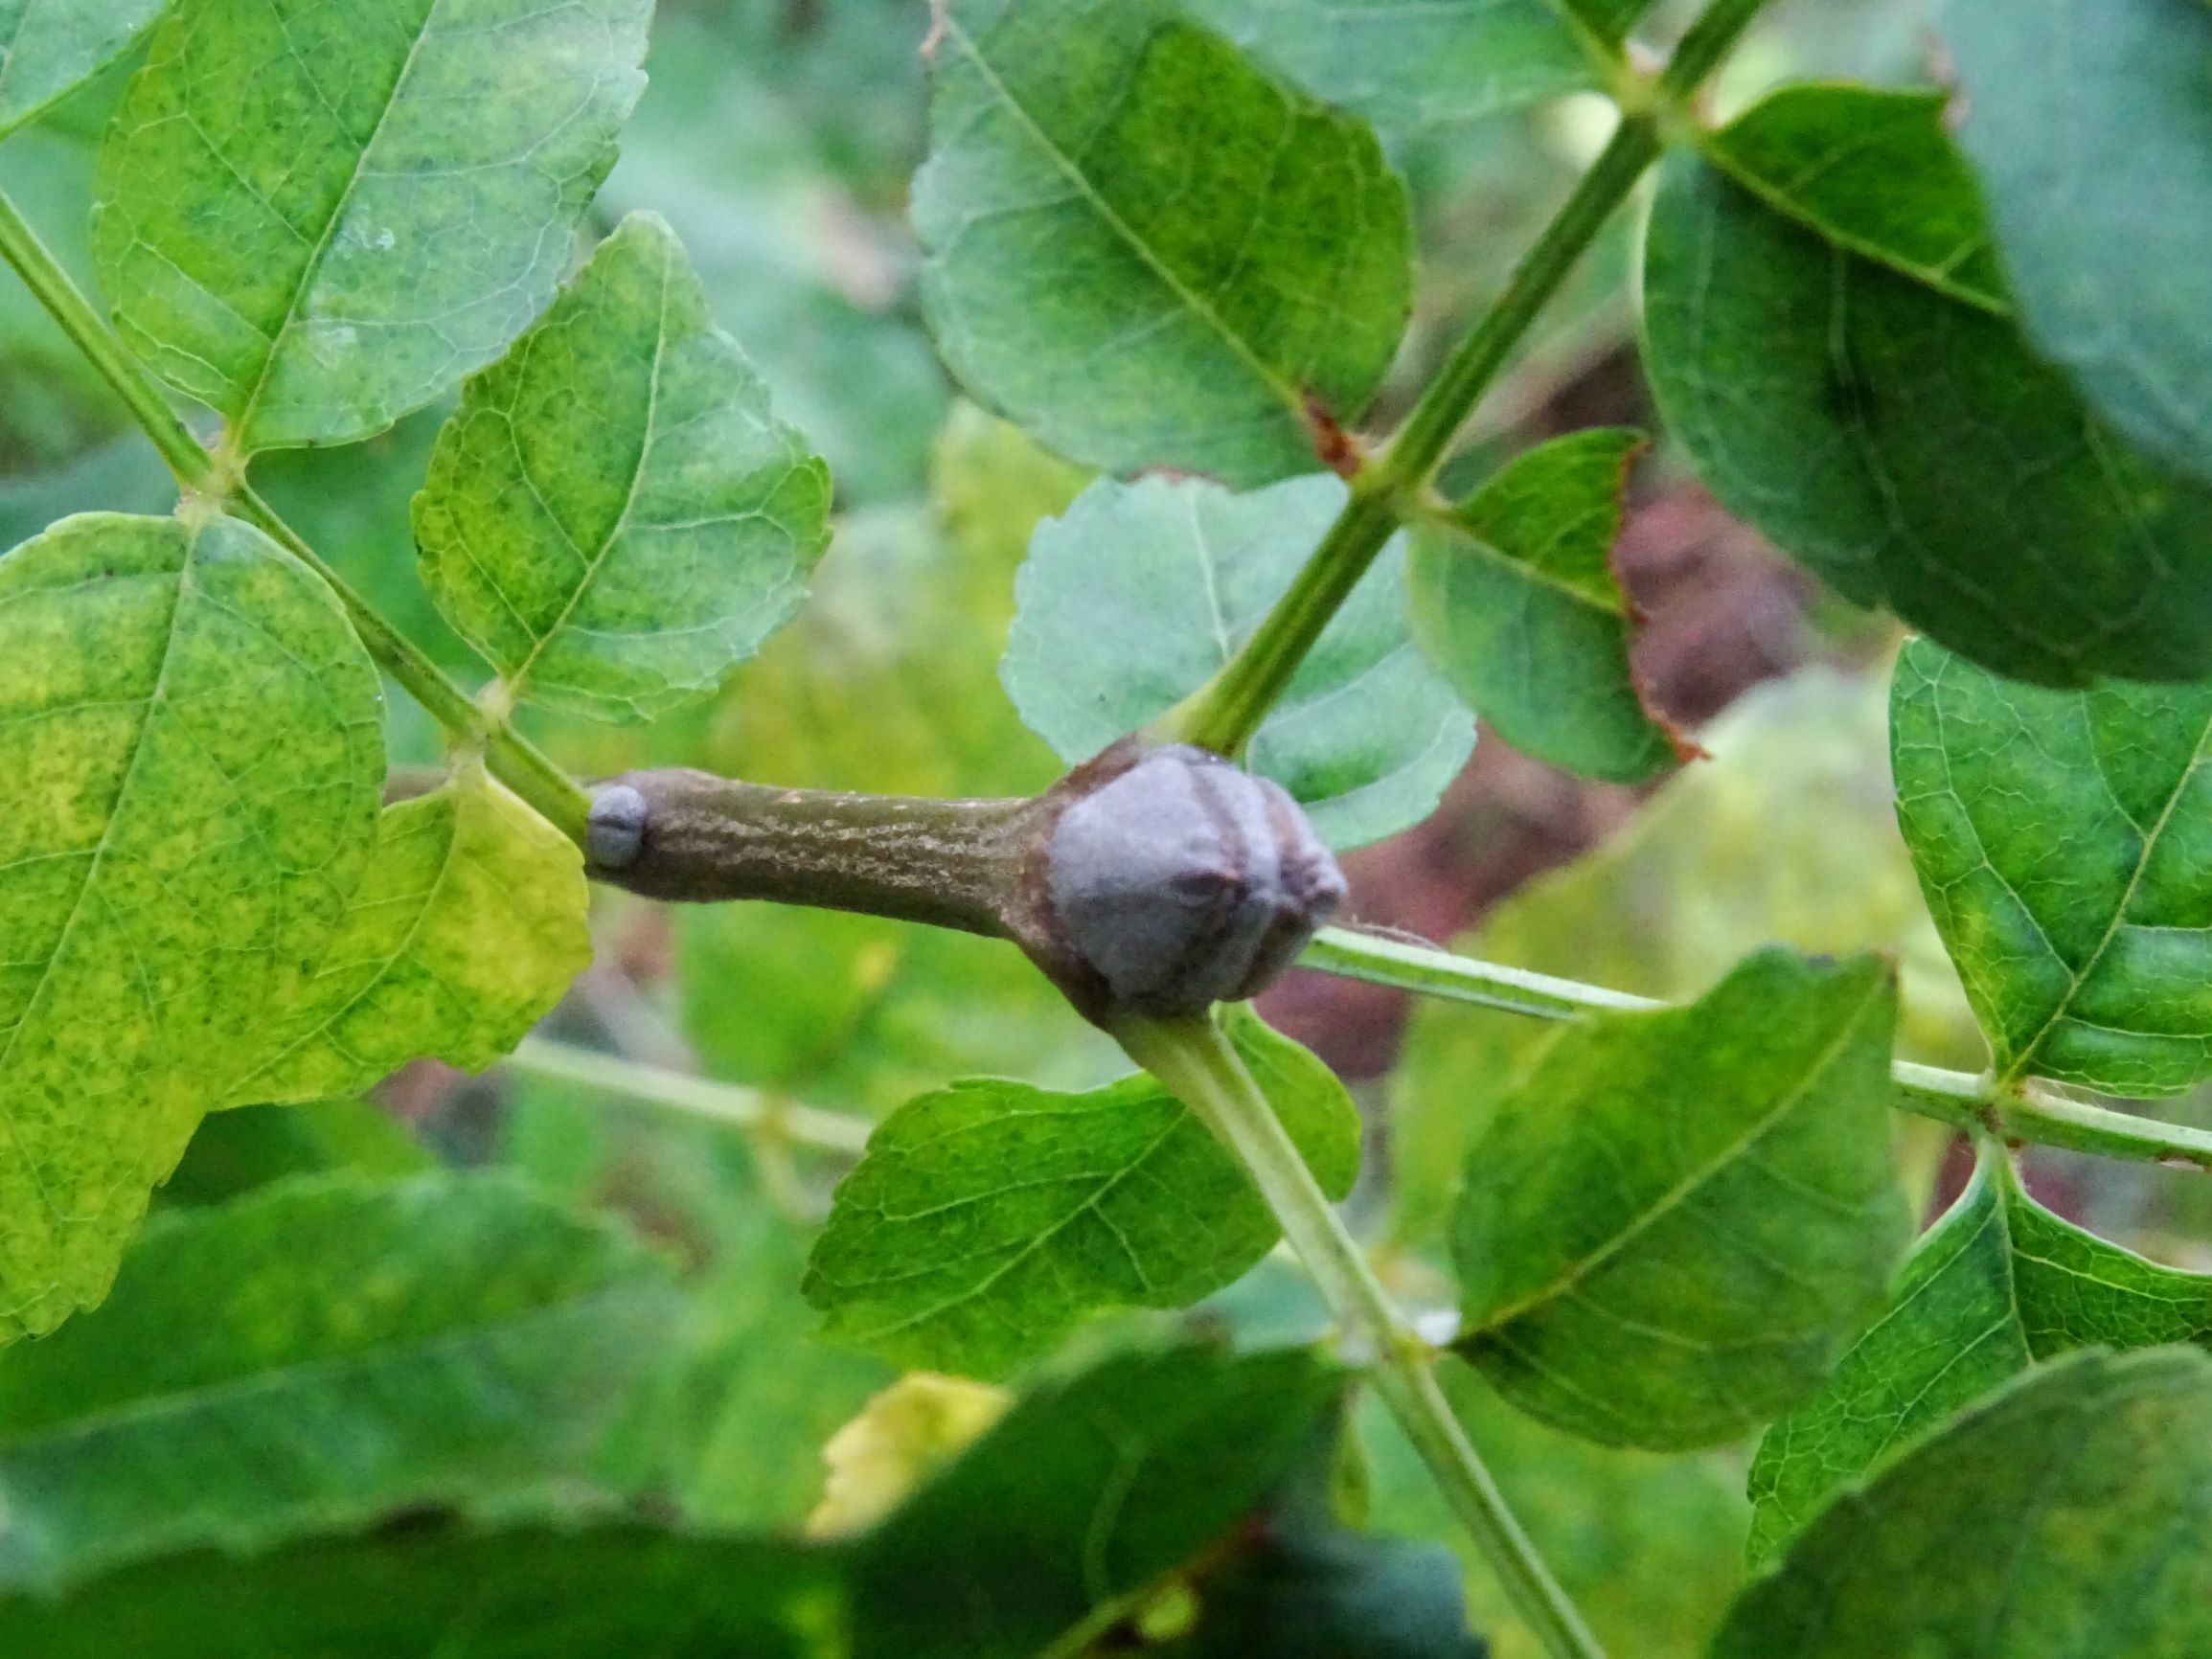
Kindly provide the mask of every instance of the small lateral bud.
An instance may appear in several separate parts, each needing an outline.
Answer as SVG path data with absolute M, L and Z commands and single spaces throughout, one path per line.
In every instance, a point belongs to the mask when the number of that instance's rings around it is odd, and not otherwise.
M 1299 807 L 1280 786 L 1191 745 L 1159 748 L 1060 812 L 1051 835 L 1045 871 L 1052 907 L 1066 946 L 1102 980 L 1114 1004 L 1143 1014 L 1173 1015 L 1255 995 L 1288 966 L 1347 896 L 1343 875 Z
M 586 853 L 591 866 L 602 871 L 618 872 L 635 863 L 642 850 L 649 809 L 643 794 L 633 785 L 618 784 L 600 789 L 592 801 L 587 822 Z

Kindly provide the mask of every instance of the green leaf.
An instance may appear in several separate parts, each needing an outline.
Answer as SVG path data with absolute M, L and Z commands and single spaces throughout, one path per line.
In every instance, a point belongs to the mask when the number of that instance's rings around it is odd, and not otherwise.
M 383 771 L 376 673 L 328 587 L 257 531 L 226 519 L 194 530 L 180 521 L 95 514 L 72 518 L 0 558 L 0 770 L 15 782 L 14 807 L 0 824 L 0 1341 L 48 1330 L 103 1295 L 149 1192 L 175 1165 L 197 1122 L 265 1052 L 272 1027 L 336 930 L 371 850 Z
M 1922 1653 L 1950 1659 L 2185 1659 L 2212 1644 L 2212 1362 L 2190 1351 L 2163 1350 L 2119 1357 L 2084 1353 L 2032 1373 L 1830 1508 L 1793 1547 L 1782 1569 L 1745 1593 L 1710 1651 L 1713 1659 L 1891 1659 Z
M 2199 0 L 2107 0 L 2090 13 L 2029 0 L 1977 0 L 1940 7 L 1940 25 L 1963 88 L 1960 142 L 1979 176 L 2027 332 L 2041 350 L 2071 371 L 2091 403 L 2130 438 L 2201 477 L 2212 473 L 2212 343 L 2201 322 L 2211 307 L 2212 110 L 2202 72 L 2212 57 L 2212 12 Z
M 1987 1145 L 1969 1189 L 1917 1246 L 1889 1310 L 1855 1346 L 1819 1398 L 1771 1428 L 1763 1440 L 1749 1477 L 1755 1513 L 1749 1551 L 1755 1561 L 1771 1555 L 1809 1520 L 1836 1489 L 1884 1465 L 1930 1427 L 2041 1361 L 2086 1347 L 2140 1348 L 2181 1342 L 2212 1343 L 2212 1278 L 2162 1267 L 2071 1225 L 2034 1202 L 2021 1189 L 2003 1150 Z
M 353 1176 L 301 1178 L 217 1209 L 169 1214 L 147 1226 L 103 1307 L 47 1341 L 10 1352 L 0 1363 L 0 1588 L 51 1590 L 125 1560 L 207 1543 L 239 1551 L 429 1502 L 489 1509 L 592 1495 L 604 1435 L 672 1328 L 679 1304 L 664 1265 L 627 1235 L 571 1216 L 512 1180 L 436 1173 L 391 1185 Z
M 583 0 L 549 8 L 529 0 L 490 0 L 461 10 L 433 0 L 358 0 L 339 9 L 298 0 L 184 0 L 160 30 L 103 150 L 94 232 L 99 272 L 126 337 L 160 374 L 229 419 L 229 443 L 241 451 L 370 437 L 496 355 L 550 297 L 569 260 L 569 239 L 613 156 L 614 137 L 639 93 L 650 0 Z
M 1947 99 L 1940 93 L 1881 91 L 1841 84 L 1797 86 L 1761 102 L 1709 139 L 1702 154 L 1768 207 L 1812 230 L 1838 249 L 1882 265 L 1964 303 L 2002 315 L 2011 309 L 1979 202 L 1943 123 Z
M 855 1659 L 1027 1659 L 1067 1634 L 1100 1605 L 1139 1590 L 1215 1546 L 1289 1475 L 1342 1396 L 1342 1374 L 1309 1350 L 1235 1356 L 1204 1346 L 1185 1344 L 1112 1354 L 1071 1376 L 1050 1378 L 1029 1393 L 991 1432 L 862 1541 L 855 1567 Z
M 1412 9 L 1396 0 L 1197 0 L 1192 10 L 1241 46 L 1333 102 L 1365 116 L 1384 128 L 1402 129 L 1476 120 L 1597 84 L 1597 63 L 1555 8 L 1544 0 L 1448 0 Z
M 1685 1008 L 1590 1017 L 1564 1028 L 1537 1056 L 1469 1154 L 1451 1241 L 1463 1289 L 1463 1332 L 1454 1348 L 1512 1401 L 1538 1418 L 1602 1443 L 1675 1450 L 1724 1441 L 1813 1394 L 1883 1299 L 1909 1229 L 1891 1157 L 1888 1076 L 1895 997 L 1893 970 L 1873 957 L 1826 966 L 1773 949 L 1749 958 L 1701 1000 Z
M 363 1090 L 416 1057 L 428 1056 L 477 1072 L 511 1051 L 591 962 L 588 899 L 581 854 L 566 837 L 473 764 L 434 792 L 385 809 L 375 854 L 350 902 L 345 923 L 331 943 L 270 1057 L 232 1091 L 232 1103 L 284 1103 L 324 1099 Z
M 1927 97 L 1839 88 L 1786 89 L 1745 119 L 1741 148 L 1764 169 L 1762 196 L 1688 152 L 1667 163 L 1648 237 L 1645 273 L 1647 362 L 1662 411 L 1715 495 L 1861 605 L 1882 603 L 1946 645 L 2002 673 L 2044 683 L 2078 684 L 2100 672 L 2156 679 L 2187 678 L 2212 670 L 2212 492 L 2160 473 L 2093 420 L 2059 373 L 2033 356 L 2010 320 L 1953 297 L 1959 270 L 1972 271 L 1973 178 L 1955 156 L 1942 167 L 1940 110 Z M 1894 167 L 1898 194 L 1870 208 L 1851 155 L 1868 127 Z M 1811 193 L 1793 217 L 1769 205 L 1785 179 Z M 1963 257 L 1943 289 L 1902 273 Z M 1889 254 L 1880 261 L 1860 251 L 1879 242 Z M 1899 136 L 1915 120 L 1925 129 L 1915 141 Z
M 436 1167 L 397 1114 L 359 1100 L 331 1100 L 296 1105 L 254 1105 L 214 1112 L 200 1123 L 181 1162 L 158 1194 L 158 1202 L 171 1206 L 217 1205 L 290 1176 L 342 1172 L 399 1178 Z
M 1016 582 L 1017 611 L 1000 675 L 1024 719 L 1068 761 L 1084 759 L 1172 708 L 1227 662 L 1288 585 L 1346 500 L 1346 486 L 1334 476 L 1315 474 L 1241 496 L 1197 480 L 1095 483 L 1060 517 L 1039 526 Z M 1298 798 L 1325 840 L 1339 849 L 1377 840 L 1426 817 L 1472 750 L 1474 722 L 1412 644 L 1405 614 L 1402 542 L 1389 548 L 1337 613 L 1248 747 L 1246 762 Z
M 1570 771 L 1630 784 L 1656 776 L 1676 762 L 1675 740 L 1644 705 L 1630 659 L 1630 618 L 1609 561 L 1623 515 L 1621 493 L 1627 465 L 1643 441 L 1638 433 L 1600 428 L 1551 441 L 1515 459 L 1451 515 L 1452 530 L 1433 529 L 1415 536 L 1408 574 L 1414 635 L 1427 656 L 1465 700 L 1515 746 Z
M 713 688 L 800 606 L 808 576 L 828 542 L 829 475 L 799 436 L 769 414 L 767 392 L 734 342 L 713 326 L 697 278 L 665 222 L 642 213 L 628 216 L 505 358 L 473 378 L 441 438 L 413 516 L 425 580 L 450 621 L 502 670 L 511 694 L 608 718 L 645 718 Z
M 828 1316 L 827 1336 L 869 1348 L 905 1364 L 995 1378 L 1046 1352 L 1085 1316 L 1113 1307 L 1179 1309 L 1228 1284 L 1267 1254 L 1280 1231 L 1247 1176 L 1201 1122 L 1147 1074 L 1082 1094 L 1063 1094 L 1001 1079 L 969 1079 L 908 1102 L 874 1132 L 865 1160 L 844 1182 L 810 1261 L 804 1292 Z M 1326 1191 L 1339 1199 L 1349 1191 L 1358 1160 L 1358 1116 L 1334 1073 L 1298 1045 L 1245 1014 L 1230 1026 L 1239 1050 Z
M 1830 956 L 1880 950 L 1900 965 L 1900 1052 L 1928 1063 L 1978 1072 L 1987 1052 L 1947 953 L 1926 911 L 1896 820 L 1888 757 L 1887 679 L 1817 666 L 1752 690 L 1699 735 L 1712 758 L 1685 770 L 1597 849 L 1516 891 L 1454 947 L 1473 957 L 1676 1002 L 1696 997 L 1746 954 L 1773 943 Z M 1395 1238 L 1424 1247 L 1438 1236 L 1467 1151 L 1550 1026 L 1519 1015 L 1422 997 L 1413 1011 L 1402 1061 L 1389 1081 Z
M 2212 736 L 2212 684 L 2154 687 L 2103 683 L 2082 692 L 2048 691 L 2011 683 L 1919 640 L 1901 653 L 1893 682 L 1891 724 L 1899 820 L 1930 908 L 1990 1040 L 2001 1082 L 2037 1075 L 2139 1097 L 2178 1093 L 2212 1071 L 2212 914 L 2204 905 L 2202 872 L 2212 840 L 2212 773 L 2202 758 Z
M 13 131 L 123 55 L 170 5 L 171 0 L 0 0 L 0 135 Z
M 434 1519 L 402 1524 L 358 1536 L 324 1537 L 247 1559 L 212 1550 L 170 1556 L 110 1576 L 63 1600 L 0 1602 L 0 1645 L 46 1659 L 607 1659 L 608 1654 L 760 1659 L 818 1659 L 841 1605 L 833 1557 L 766 1540 L 673 1534 L 637 1524 L 608 1523 L 586 1530 L 519 1528 L 493 1532 Z
M 1363 125 L 1265 75 L 1218 35 L 1187 21 L 1171 0 L 948 0 L 935 59 L 931 158 L 915 181 L 913 218 L 925 253 L 924 299 L 943 354 L 972 393 L 1067 455 L 1125 473 L 1158 465 L 1252 487 L 1311 467 L 1314 411 L 1347 423 L 1359 418 L 1392 361 L 1410 308 L 1410 233 L 1404 189 Z

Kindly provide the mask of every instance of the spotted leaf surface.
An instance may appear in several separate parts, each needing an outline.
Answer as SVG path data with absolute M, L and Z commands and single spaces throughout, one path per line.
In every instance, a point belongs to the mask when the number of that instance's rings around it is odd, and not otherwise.
M 478 768 L 430 793 L 383 811 L 376 851 L 336 934 L 268 1059 L 231 1091 L 239 1103 L 304 1102 L 359 1092 L 415 1057 L 431 1057 L 467 1070 L 480 1070 L 512 1050 L 589 963 L 588 898 L 580 852 L 562 834 Z
M 0 826 L 0 1339 L 47 1330 L 103 1293 L 151 1188 L 171 1170 L 198 1121 L 265 1053 L 272 1027 L 336 930 L 371 852 L 383 771 L 376 676 L 328 587 L 257 531 L 224 519 L 194 530 L 178 521 L 99 514 L 72 518 L 0 558 L 0 765 L 16 784 L 16 804 Z
M 773 418 L 766 390 L 735 343 L 713 325 L 698 280 L 667 224 L 646 213 L 628 217 L 504 359 L 473 379 L 440 440 L 413 516 L 426 581 L 449 620 L 498 667 L 515 695 L 607 718 L 641 718 L 707 692 L 796 611 L 829 534 L 830 476 L 797 433 Z
M 569 239 L 614 154 L 614 137 L 639 93 L 650 0 L 183 0 L 156 35 L 102 151 L 94 238 L 99 275 L 128 340 L 174 386 L 220 410 L 241 450 L 357 440 L 376 433 L 498 353 L 550 298 L 569 258 Z

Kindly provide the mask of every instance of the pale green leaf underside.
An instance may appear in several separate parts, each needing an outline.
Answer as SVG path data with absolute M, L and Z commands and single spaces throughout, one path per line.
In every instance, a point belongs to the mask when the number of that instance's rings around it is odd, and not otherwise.
M 1802 88 L 1779 94 L 1753 114 L 1769 129 L 1787 128 L 1793 166 L 1769 177 L 1805 179 L 1822 142 L 1844 157 L 1863 118 L 1898 148 L 1897 124 L 1917 119 L 1927 128 L 1913 145 L 1912 193 L 1867 204 L 1827 186 L 1794 217 L 1687 153 L 1666 164 L 1646 246 L 1646 356 L 1663 413 L 1714 493 L 1859 604 L 1884 604 L 1935 638 L 1999 671 L 2043 683 L 2079 684 L 2101 672 L 2154 679 L 2192 677 L 2212 669 L 2212 491 L 2164 477 L 2094 420 L 2063 376 L 2028 351 L 2012 321 L 1901 272 L 1924 254 L 1879 262 L 1830 238 L 1850 207 L 1860 246 L 1876 231 L 1899 242 L 1910 229 L 1931 249 L 1964 246 L 1976 214 L 1970 176 L 1928 161 L 1943 137 L 1932 102 L 1849 88 Z
M 2036 1370 L 1828 1508 L 1795 1544 L 1778 1572 L 1745 1592 L 1711 1649 L 1713 1659 L 2189 1659 L 2212 1649 L 2212 1358 L 2184 1349 L 2122 1355 L 2082 1353 Z
M 391 807 L 382 813 L 376 849 L 345 915 L 268 1058 L 233 1090 L 228 1103 L 302 1102 L 357 1093 L 416 1057 L 430 1057 L 468 1071 L 481 1070 L 513 1049 L 589 963 L 588 895 L 580 852 L 563 834 L 474 766 L 433 793 Z
M 576 224 L 613 158 L 615 135 L 640 92 L 649 0 L 184 0 L 159 31 L 103 148 L 93 232 L 100 279 L 132 345 L 172 384 L 221 411 L 240 450 L 357 440 L 380 431 L 496 354 L 546 302 L 566 266 Z
M 1194 11 L 1245 49 L 1327 100 L 1396 130 L 1471 121 L 1597 84 L 1598 66 L 1551 0 L 1426 0 L 1409 7 L 1404 0 L 1196 0 Z
M 924 251 L 924 299 L 943 354 L 974 394 L 1066 455 L 1122 472 L 1161 465 L 1249 487 L 1311 467 L 1310 401 L 1347 423 L 1360 416 L 1394 356 L 1411 301 L 1410 235 L 1405 191 L 1362 124 L 1263 74 L 1223 39 L 1188 21 L 1169 0 L 1071 0 L 1046 7 L 1015 0 L 949 0 L 935 58 L 931 158 L 916 179 L 913 216 Z
M 1474 710 L 1515 746 L 1572 772 L 1620 782 L 1643 782 L 1675 763 L 1675 743 L 1643 705 L 1630 659 L 1630 623 L 1609 558 L 1621 524 L 1623 472 L 1642 438 L 1634 432 L 1596 429 L 1552 441 L 1514 460 L 1453 514 L 1451 528 L 1433 527 L 1415 536 L 1407 573 L 1414 636 L 1432 664 Z
M 1940 7 L 1940 24 L 1963 87 L 1960 142 L 1978 171 L 2028 334 L 2074 375 L 2092 404 L 2136 442 L 2203 477 L 2212 470 L 2212 102 L 2204 80 L 2212 56 L 2212 11 L 2200 0 L 2103 0 L 2093 6 L 2037 0 L 1973 0 Z
M 908 1102 L 875 1130 L 865 1160 L 844 1182 L 808 1269 L 806 1296 L 827 1314 L 826 1336 L 869 1348 L 908 1365 L 994 1378 L 1047 1352 L 1082 1318 L 1109 1307 L 1182 1308 L 1232 1282 L 1266 1255 L 1280 1232 L 1247 1178 L 1200 1121 L 1150 1077 L 1142 1074 L 1097 1090 L 1069 1095 L 996 1079 L 966 1080 Z M 1338 1198 L 1348 1192 L 1358 1162 L 1358 1117 L 1334 1076 L 1309 1053 L 1244 1014 L 1230 1027 L 1241 1053 L 1326 1190 Z
M 2041 1360 L 2085 1347 L 2134 1348 L 2212 1339 L 2212 1278 L 2159 1266 L 2069 1224 L 2038 1205 L 2020 1190 L 1998 1148 L 1987 1147 L 1969 1189 L 1916 1247 L 1888 1312 L 1859 1340 L 1820 1397 L 1767 1431 L 1749 1475 L 1755 1511 L 1749 1548 L 1754 1561 L 1773 1553 L 1839 1488 L 1867 1474 L 1932 1426 Z
M 291 1180 L 228 1205 L 158 1218 L 135 1244 L 107 1303 L 54 1337 L 0 1356 L 0 1588 L 50 1590 L 133 1557 L 192 1546 L 262 1547 L 304 1533 L 354 1526 L 399 1507 L 435 1503 L 479 1510 L 592 1493 L 604 1437 L 673 1329 L 680 1300 L 666 1264 L 627 1236 L 570 1215 L 513 1180 L 440 1172 L 388 1184 L 350 1175 Z
M 0 558 L 0 769 L 14 782 L 14 807 L 0 823 L 0 1339 L 47 1330 L 103 1293 L 151 1187 L 172 1169 L 197 1121 L 265 1051 L 271 1026 L 339 923 L 373 843 L 383 764 L 376 675 L 328 587 L 258 532 L 225 519 L 195 533 L 177 520 L 94 514 L 69 519 Z
M 644 214 L 629 216 L 500 362 L 473 378 L 441 438 L 413 514 L 425 581 L 450 622 L 498 667 L 515 695 L 605 717 L 646 717 L 710 690 L 796 610 L 829 536 L 830 476 L 797 433 L 771 416 L 766 389 L 736 345 L 714 326 L 697 278 L 666 223 Z
M 2005 1079 L 2040 1075 L 2124 1095 L 2178 1094 L 2212 1071 L 2212 899 L 2203 873 L 2212 865 L 2212 772 L 2204 760 L 2212 733 L 2212 685 L 2140 686 L 2108 681 L 2084 692 L 2046 691 L 2003 680 L 1923 640 L 1902 652 L 1892 686 L 1891 729 L 1900 824 L 1932 912 Z
M 1809 1397 L 1882 1300 L 1909 1229 L 1890 1153 L 1888 1070 L 1896 991 L 1887 966 L 1865 956 L 1826 966 L 1777 949 L 1750 957 L 1700 1001 L 1674 1011 L 1589 1017 L 1566 1028 L 1539 1053 L 1469 1153 L 1451 1240 L 1464 1294 L 1459 1352 L 1515 1404 L 1556 1425 L 1605 1443 L 1675 1450 L 1725 1440 Z
M 0 0 L 0 135 L 11 132 L 114 60 L 167 10 L 171 0 Z
M 1000 676 L 1025 721 L 1069 761 L 1084 759 L 1170 709 L 1212 676 L 1250 636 L 1343 505 L 1346 486 L 1333 476 L 1315 474 L 1239 496 L 1203 481 L 1100 481 L 1060 516 L 1039 525 L 1016 582 L 1017 609 Z M 1472 749 L 1474 722 L 1413 644 L 1406 620 L 1402 546 L 1392 546 L 1334 617 L 1248 746 L 1245 763 L 1280 784 L 1304 805 L 1322 838 L 1339 849 L 1377 840 L 1427 816 Z

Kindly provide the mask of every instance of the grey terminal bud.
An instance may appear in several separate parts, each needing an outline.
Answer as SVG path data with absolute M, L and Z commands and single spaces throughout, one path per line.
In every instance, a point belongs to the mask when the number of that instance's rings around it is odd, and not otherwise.
M 1343 875 L 1299 807 L 1282 788 L 1195 746 L 1174 745 L 1159 749 L 1063 811 L 1052 833 L 1046 861 L 1050 897 L 1065 943 L 1105 984 L 1115 1005 L 1154 1016 L 1180 1013 L 1255 994 L 1287 967 L 1346 898 Z
M 626 784 L 616 784 L 599 790 L 592 802 L 587 821 L 586 852 L 590 864 L 597 869 L 619 872 L 634 863 L 642 851 L 649 805 L 638 788 Z

